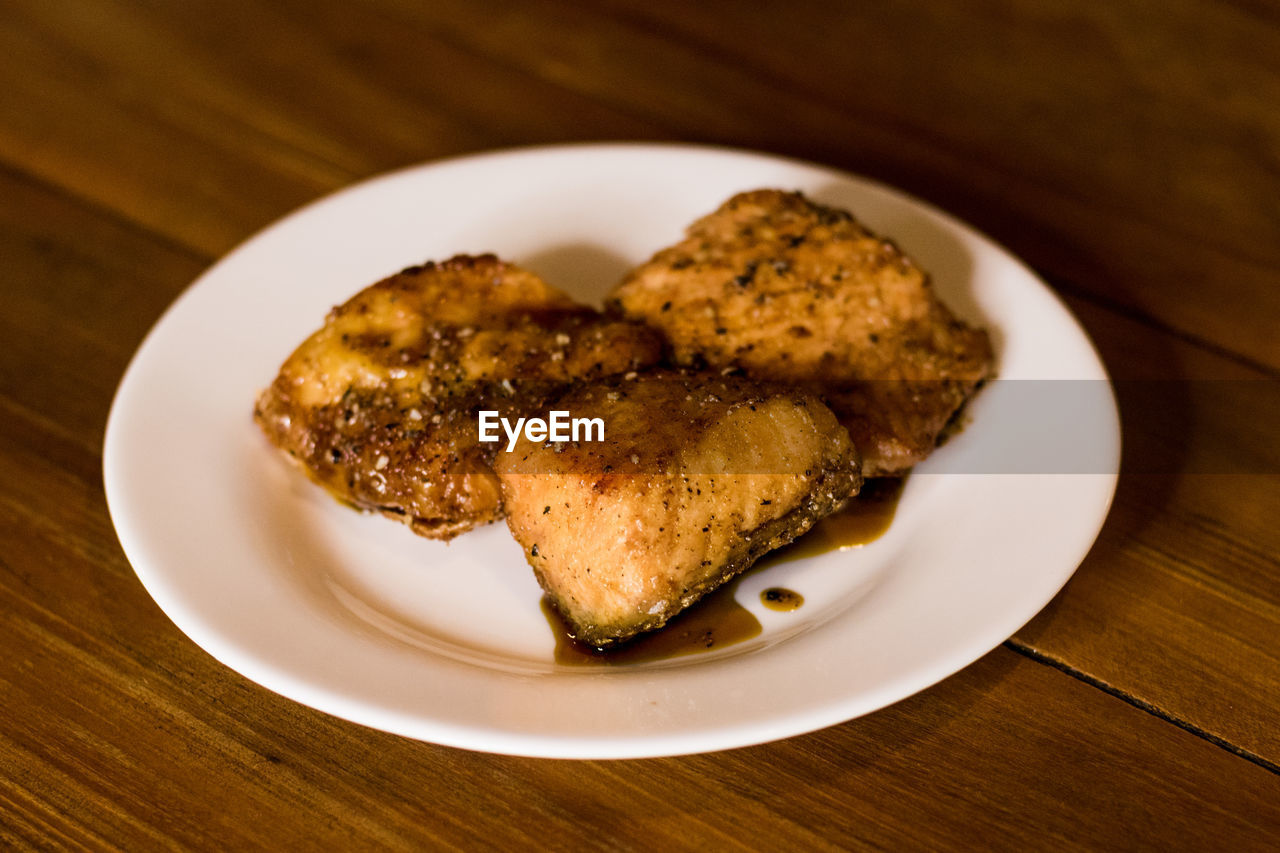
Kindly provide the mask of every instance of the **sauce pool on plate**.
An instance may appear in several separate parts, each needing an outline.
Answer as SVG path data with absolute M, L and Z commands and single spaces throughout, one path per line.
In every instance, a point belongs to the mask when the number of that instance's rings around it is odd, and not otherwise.
M 630 641 L 615 649 L 601 651 L 573 640 L 564 622 L 545 597 L 542 602 L 542 610 L 556 639 L 555 662 L 565 665 L 607 665 L 645 663 L 701 653 L 737 644 L 759 635 L 763 629 L 756 616 L 736 601 L 735 594 L 744 575 L 739 575 L 672 620 L 663 628 Z M 883 535 L 892 523 L 905 478 L 885 478 L 867 481 L 858 496 L 844 509 L 822 520 L 803 536 L 757 563 L 759 567 L 868 544 Z M 762 605 L 772 610 L 793 611 L 803 605 L 803 596 L 795 591 L 773 586 L 761 593 Z
M 783 612 L 794 611 L 803 605 L 804 599 L 800 593 L 781 587 L 770 587 L 760 593 L 761 604 L 768 609 Z

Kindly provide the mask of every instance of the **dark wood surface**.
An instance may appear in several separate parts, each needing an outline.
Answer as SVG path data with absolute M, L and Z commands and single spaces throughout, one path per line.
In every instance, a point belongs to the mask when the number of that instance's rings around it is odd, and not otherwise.
M 1089 3 L 736 4 L 454 0 L 309 3 L 11 0 L 0 6 L 0 791 L 0 844 L 67 847 L 602 847 L 1078 847 L 1268 848 L 1280 844 L 1280 345 L 1280 8 L 1253 0 Z M 1000 648 L 932 689 L 870 716 L 780 743 L 691 757 L 619 762 L 565 762 L 491 756 L 409 741 L 342 722 L 269 693 L 219 665 L 175 629 L 134 578 L 108 519 L 100 476 L 104 423 L 115 385 L 147 328 L 199 272 L 255 230 L 319 195 L 380 171 L 450 155 L 520 144 L 609 139 L 678 140 L 735 145 L 817 160 L 899 185 L 971 221 L 1034 265 L 1082 319 L 1116 377 L 1119 383 L 1127 462 L 1110 520 L 1076 576 L 1048 608 Z

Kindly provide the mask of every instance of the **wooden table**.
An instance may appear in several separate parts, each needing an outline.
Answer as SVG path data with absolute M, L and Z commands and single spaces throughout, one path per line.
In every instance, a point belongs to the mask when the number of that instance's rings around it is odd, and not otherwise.
M 846 4 L 650 3 L 468 0 L 250 3 L 245 0 L 9 0 L 0 7 L 0 599 L 0 844 L 70 847 L 603 847 L 1087 847 L 1262 848 L 1280 843 L 1280 439 L 1275 384 L 1280 372 L 1280 11 L 1254 0 Z M 519 760 L 418 743 L 343 722 L 271 694 L 215 662 L 169 623 L 132 574 L 107 515 L 100 474 L 104 422 L 116 383 L 147 328 L 201 270 L 259 228 L 314 197 L 375 173 L 448 155 L 520 144 L 609 139 L 702 141 L 765 150 L 843 167 L 907 189 L 974 223 L 1034 265 L 1082 319 L 1118 379 L 1164 381 L 1171 394 L 1120 391 L 1127 465 L 1109 522 L 1076 576 L 1044 613 L 983 659 L 933 688 L 873 715 L 781 743 L 690 757 L 618 762 Z

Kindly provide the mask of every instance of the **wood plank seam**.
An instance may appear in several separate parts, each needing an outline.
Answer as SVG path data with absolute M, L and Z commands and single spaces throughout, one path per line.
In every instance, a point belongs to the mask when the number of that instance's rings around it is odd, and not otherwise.
M 1117 688 L 1068 664 L 1019 641 L 1014 637 L 1002 644 L 1007 648 L 1031 660 L 1059 671 L 1187 732 L 1224 750 L 1280 776 L 1280 765 L 1176 716 L 1153 704 Z
M 1280 379 L 1280 370 L 1181 329 L 1174 327 L 1138 308 L 1109 299 L 1085 288 L 1064 277 L 1049 274 L 1040 269 L 1032 270 L 1051 286 L 1054 291 L 1092 304 L 1111 313 L 1140 324 L 1202 350 L 1207 353 L 1229 361 L 1274 379 Z
M 1003 644 L 1013 651 L 1035 662 L 1049 667 L 1123 701 L 1132 706 L 1213 744 L 1218 747 L 1260 766 L 1280 776 L 1280 766 L 1262 757 L 1204 729 L 1178 717 L 1152 703 L 1117 688 L 1066 663 L 1012 638 Z M 39 519 L 29 518 L 30 523 L 36 524 Z M 20 512 L 25 513 L 23 507 L 14 507 Z M 50 611 L 47 616 L 55 616 Z M 101 651 L 114 651 L 109 648 Z
M 1280 766 L 1185 721 L 1135 696 L 1123 692 L 1065 663 L 1049 657 L 1011 639 L 1007 644 L 1011 649 L 1039 662 L 1053 667 L 1122 699 L 1127 702 L 1275 773 L 1280 773 Z M 0 167 L 24 181 L 29 182 L 97 215 L 105 217 L 136 233 L 203 263 L 212 262 L 211 256 L 124 216 L 121 212 L 76 194 L 73 189 L 54 184 L 39 176 L 28 173 L 11 163 L 0 162 Z M 1169 327 L 1137 309 L 1116 305 L 1112 301 L 1083 290 L 1060 278 L 1048 277 L 1057 288 L 1109 311 L 1184 341 L 1197 348 L 1234 361 L 1271 376 L 1280 376 L 1277 371 L 1191 335 Z M 37 413 L 26 409 L 15 402 L 9 403 L 29 418 L 49 427 L 54 426 Z M 51 430 L 82 446 L 91 453 L 99 452 L 98 448 L 86 445 L 77 437 L 55 427 Z
M 904 141 L 924 146 L 941 155 L 961 159 L 975 168 L 982 160 L 981 156 L 958 146 L 957 142 L 930 133 L 927 129 L 879 113 L 870 116 L 849 110 L 847 104 L 781 75 L 769 72 L 713 42 L 680 28 L 677 24 L 624 7 L 603 8 L 597 3 L 592 3 L 592 15 L 619 25 L 643 38 L 665 43 L 684 53 L 695 56 L 728 73 L 744 73 L 776 92 L 779 99 L 787 98 L 854 121 L 873 119 L 879 129 L 901 137 Z M 1163 233 L 1177 240 L 1227 252 L 1247 262 L 1265 266 L 1266 260 L 1243 255 L 1237 250 L 1226 250 L 1211 240 L 1203 229 L 1180 229 L 1147 216 L 1145 211 L 1129 205 L 1099 205 L 1099 200 L 1076 187 L 1056 185 L 1041 180 L 1038 173 L 1006 169 L 999 172 L 1005 176 L 1063 198 L 1087 202 Z M 472 55 L 540 80 L 622 112 L 627 109 L 620 99 L 611 99 L 587 88 L 569 86 L 563 81 L 527 65 L 504 60 L 498 52 L 474 45 L 470 49 Z M 678 133 L 660 114 L 630 114 Z M 432 35 L 459 49 L 464 47 L 438 28 L 432 28 Z M 562 8 L 566 15 L 582 9 L 560 0 L 543 0 Z
M 1035 273 L 1050 284 L 1054 290 L 1091 303 L 1112 313 L 1141 324 L 1205 351 L 1275 379 L 1280 379 L 1280 370 L 1168 324 L 1139 309 L 1105 298 L 1064 278 L 1035 268 Z M 73 187 L 55 183 L 40 175 L 27 171 L 13 161 L 0 157 L 0 170 L 18 179 L 39 187 L 92 213 L 103 216 L 135 233 L 153 240 L 206 265 L 210 265 L 219 259 L 164 232 L 154 230 L 122 213 L 76 191 Z M 522 70 L 512 65 L 511 70 Z
M 206 252 L 183 242 L 166 233 L 153 230 L 144 224 L 128 217 L 120 210 L 106 206 L 99 202 L 78 192 L 73 186 L 56 183 L 41 175 L 28 171 L 19 164 L 0 156 L 0 171 L 18 181 L 30 184 L 90 213 L 122 226 L 133 233 L 156 242 L 165 248 L 173 250 L 207 266 L 217 259 Z

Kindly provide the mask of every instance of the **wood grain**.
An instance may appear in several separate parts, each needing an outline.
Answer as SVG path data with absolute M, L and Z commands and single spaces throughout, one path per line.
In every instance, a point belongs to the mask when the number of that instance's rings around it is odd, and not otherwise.
M 5 483 L 0 534 L 10 627 L 18 633 L 0 639 L 0 648 L 24 648 L 11 671 L 1 672 L 11 720 L 32 718 L 17 733 L 9 731 L 8 761 L 26 769 L 11 803 L 40 834 L 194 844 L 215 840 L 253 844 L 238 814 L 268 812 L 283 821 L 300 811 L 330 816 L 323 825 L 308 827 L 299 837 L 328 842 L 462 843 L 478 828 L 464 822 L 429 835 L 407 803 L 411 769 L 395 777 L 405 789 L 368 776 L 327 779 L 343 763 L 379 754 L 378 766 L 401 763 L 395 754 L 429 749 L 434 757 L 422 779 L 464 772 L 453 761 L 485 763 L 485 773 L 505 779 L 504 762 L 514 762 L 538 790 L 551 785 L 585 812 L 563 812 L 566 806 L 535 799 L 526 811 L 515 811 L 526 822 L 546 819 L 538 809 L 555 809 L 581 828 L 582 814 L 596 815 L 595 839 L 607 835 L 623 805 L 598 793 L 591 800 L 583 791 L 626 790 L 628 799 L 643 796 L 646 811 L 670 817 L 626 832 L 670 832 L 670 841 L 697 830 L 704 838 L 730 838 L 744 815 L 759 822 L 763 837 L 781 844 L 786 837 L 814 843 L 911 837 L 920 843 L 959 842 L 978 822 L 995 842 L 1016 838 L 1009 822 L 1032 821 L 1039 830 L 1070 841 L 1072 813 L 1085 791 L 1017 778 L 1020 798 L 1027 784 L 1056 805 L 1050 817 L 1041 801 L 974 816 L 986 793 L 962 810 L 935 814 L 932 798 L 954 796 L 953 786 L 980 792 L 995 767 L 974 767 L 967 750 L 990 750 L 988 727 L 1010 725 L 1007 704 L 1015 696 L 1027 697 L 1019 712 L 1024 727 L 1045 713 L 1046 693 L 1067 692 L 1055 701 L 1082 717 L 1037 736 L 1057 745 L 1017 756 L 1018 761 L 1065 761 L 1063 750 L 1076 749 L 1069 731 L 1094 732 L 1091 707 L 1078 707 L 1082 695 L 1104 700 L 1109 712 L 1128 722 L 1115 722 L 1116 737 L 1123 731 L 1146 742 L 1154 736 L 1146 726 L 1249 767 L 1248 775 L 1266 772 L 1063 675 L 999 652 L 1000 665 L 986 663 L 943 686 L 964 698 L 937 707 L 930 698 L 935 690 L 915 701 L 924 720 L 898 717 L 894 708 L 882 728 L 859 734 L 868 720 L 784 744 L 732 753 L 722 757 L 733 770 L 693 757 L 634 778 L 601 764 L 598 776 L 560 771 L 544 779 L 542 767 L 560 767 L 559 763 L 476 758 L 456 751 L 423 747 L 334 722 L 250 686 L 212 662 L 180 636 L 147 599 L 114 543 L 98 486 L 97 436 L 90 444 L 74 438 L 99 427 L 79 412 L 86 393 L 90 408 L 105 408 L 112 381 L 149 319 L 198 270 L 198 261 L 128 227 L 11 176 L 0 188 L 41 217 L 6 222 L 3 260 L 33 285 L 10 292 L 28 303 L 52 289 L 65 310 L 46 312 L 45 322 L 27 333 L 30 350 L 43 340 L 53 363 L 81 363 L 92 368 L 78 393 L 44 396 L 40 384 L 19 394 L 0 431 L 0 480 Z M 1230 707 L 1271 713 L 1254 690 L 1241 689 L 1242 671 L 1216 672 L 1199 661 L 1173 682 L 1194 683 L 1187 675 L 1221 676 L 1206 694 L 1223 700 L 1192 709 L 1192 721 L 1221 720 L 1226 727 L 1257 724 Z M 988 717 L 950 725 L 975 728 L 954 733 L 946 743 L 923 745 L 878 772 L 859 767 L 877 766 L 877 750 L 895 737 L 912 737 L 932 720 L 966 716 L 962 705 L 984 696 Z M 685 815 L 674 806 L 694 796 L 697 785 L 731 774 L 736 783 L 760 789 L 751 797 L 732 799 L 707 817 Z M 131 339 L 122 346 L 102 340 L 86 342 L 71 333 L 94 326 L 103 306 L 93 304 L 93 291 L 111 293 L 123 310 L 117 312 L 117 337 Z M 841 790 L 880 791 L 875 802 L 833 824 L 831 814 L 812 830 L 810 797 L 835 809 Z M 1101 762 L 1120 775 L 1158 760 L 1123 738 L 1104 747 L 1122 755 L 1068 755 L 1085 762 Z M 1139 605 L 1149 598 L 1126 588 L 1073 605 L 1084 611 L 1105 604 L 1135 620 L 1145 615 Z M 936 750 L 949 764 L 946 789 L 921 786 L 922 779 L 898 777 Z M 1111 338 L 1100 319 L 1118 322 L 1096 309 L 1083 315 L 1100 338 L 1135 346 L 1132 325 L 1121 323 Z M 981 674 L 986 666 L 1036 674 L 992 695 Z M 1270 830 L 1209 813 L 1196 820 L 1235 836 Z M 653 794 L 653 778 L 684 775 L 687 789 L 662 797 Z M 237 785 L 210 794 L 198 780 L 233 772 Z M 1025 748 L 1026 731 L 1012 730 L 997 765 Z M 401 799 L 399 807 L 375 809 L 351 789 Z M 1151 698 L 1149 681 L 1117 679 L 1117 688 Z M 92 814 L 74 810 L 69 825 L 54 814 L 73 801 L 94 804 Z M 1139 786 L 1126 808 L 1139 809 L 1161 796 Z M 319 760 L 312 744 L 349 741 L 345 759 L 327 749 Z M 37 410 L 72 433 L 63 439 L 28 413 Z M 68 225 L 79 236 L 74 249 L 46 223 Z M 743 757 L 780 748 L 789 759 L 758 762 Z M 905 817 L 923 811 L 932 828 L 924 833 Z M 1112 824 L 1100 824 L 1093 837 L 1099 843 L 1114 839 Z M 1157 774 L 1181 784 L 1185 771 L 1166 768 Z M 1221 781 L 1208 773 L 1198 798 Z M 1112 779 L 1117 790 L 1139 784 L 1121 777 Z M 306 771 L 289 774 L 275 765 L 296 764 Z M 809 773 L 826 781 L 798 788 Z M 51 670 L 61 674 L 53 690 L 45 681 Z M 62 756 L 92 748 L 69 765 Z M 363 823 L 352 814 L 353 802 L 368 816 Z M 1167 620 L 1148 620 L 1148 628 L 1160 630 Z M 181 770 L 173 767 L 173 754 L 182 754 Z M 465 798 L 450 806 L 465 814 Z
M 942 7 L 920 0 L 868 6 L 797 2 L 782 16 L 740 14 L 730 2 L 642 4 L 596 0 L 603 13 L 660 38 L 667 51 L 706 55 L 723 66 L 746 69 L 764 85 L 851 117 L 864 129 L 839 127 L 838 143 L 855 151 L 819 151 L 820 158 L 867 169 L 938 201 L 1008 242 L 1035 265 L 1101 297 L 1131 305 L 1180 328 L 1277 366 L 1278 344 L 1271 335 L 1252 335 L 1249 312 L 1259 310 L 1280 321 L 1276 271 L 1280 266 L 1280 112 L 1280 18 L 1257 4 L 1179 0 L 1154 7 L 1142 2 L 1020 4 L 999 0 Z M 798 135 L 809 145 L 818 128 L 803 124 Z
M 1280 221 L 1274 200 L 1280 188 L 1280 115 L 1267 106 L 1280 100 L 1280 25 L 1218 3 L 1176 2 L 1155 27 L 1142 4 L 1114 4 L 1083 11 L 1074 3 L 1014 16 L 998 3 L 938 9 L 931 3 L 894 3 L 891 8 L 790 4 L 786 16 L 743 15 L 734 3 L 601 4 L 609 11 L 594 13 L 560 0 L 512 5 L 497 1 L 448 0 L 428 5 L 400 2 L 405 19 L 571 89 L 658 122 L 685 137 L 797 154 L 887 179 L 972 219 L 1039 267 L 1087 291 L 1127 305 L 1277 368 L 1280 352 L 1274 336 L 1250 332 L 1254 310 L 1280 320 Z M 1247 44 L 1245 51 L 1227 54 L 1228 44 Z
M 204 3 L 142 8 L 126 0 L 51 5 L 22 0 L 5 9 L 14 24 L 0 30 L 0 48 L 12 55 L 0 117 L 0 156 L 213 255 L 286 210 L 360 176 L 446 154 L 504 144 L 600 138 L 679 138 L 755 147 L 829 162 L 893 182 L 970 219 L 1057 279 L 1278 369 L 1277 341 L 1250 322 L 1256 312 L 1280 319 L 1280 220 L 1273 200 L 1280 189 L 1280 118 L 1266 106 L 1280 97 L 1280 23 L 1227 3 L 1182 0 L 1151 22 L 1147 6 L 1134 2 L 1084 9 L 1072 4 L 1017 11 L 997 2 L 945 10 L 914 2 L 833 12 L 823 3 L 792 4 L 786 16 L 746 15 L 716 4 L 601 4 L 597 10 L 555 0 L 364 4 L 284 4 L 282 8 Z
M 1172 717 L 1229 742 L 1280 768 L 1280 717 L 1274 701 L 1280 687 L 1280 530 L 1273 521 L 1280 506 L 1280 444 L 1275 441 L 1280 415 L 1280 384 L 1246 367 L 1080 301 L 1072 303 L 1120 379 L 1118 387 L 1127 458 L 1111 514 L 1098 542 L 1065 590 L 1039 617 L 1016 634 L 1014 642 L 1084 674 Z M 1135 378 L 1166 374 L 1172 364 L 1188 378 L 1178 383 Z
M 254 231 L 299 205 L 361 177 L 442 156 L 511 144 L 572 139 L 578 126 L 608 128 L 608 135 L 637 138 L 654 135 L 645 125 L 584 98 L 576 98 L 524 74 L 486 63 L 420 32 L 397 31 L 408 40 L 392 47 L 379 40 L 378 13 L 368 13 L 370 38 L 362 41 L 350 27 L 341 43 L 323 40 L 309 25 L 327 18 L 322 7 L 299 11 L 300 19 L 260 5 L 182 4 L 142 9 L 135 3 L 75 1 L 63 8 L 22 0 L 1 9 L 0 49 L 13 58 L 0 72 L 8 96 L 0 104 L 0 157 L 31 173 L 213 258 Z M 496 95 L 504 108 L 489 106 Z
M 0 476 L 9 479 L 34 464 L 42 492 L 0 497 L 0 647 L 22 651 L 0 660 L 1 758 L 9 772 L 0 788 L 0 807 L 18 838 L 130 847 L 172 844 L 201 847 L 358 844 L 406 849 L 421 845 L 524 844 L 607 847 L 682 846 L 690 839 L 736 848 L 827 847 L 852 843 L 936 845 L 1015 845 L 1032 825 L 1041 843 L 1072 847 L 1113 846 L 1136 834 L 1145 843 L 1207 845 L 1222 839 L 1260 848 L 1280 837 L 1280 777 L 1067 676 L 1001 649 L 943 685 L 868 718 L 776 744 L 698 757 L 626 762 L 559 762 L 489 756 L 416 743 L 334 720 L 259 689 L 209 659 L 171 626 L 135 582 L 121 554 L 101 552 L 110 527 L 95 483 L 43 458 L 79 454 L 83 474 L 90 453 L 52 446 L 40 427 L 13 416 L 0 421 Z
M 1261 4 L 1184 0 L 1087 6 L 992 0 L 950 8 L 908 0 L 867 8 L 799 2 L 771 9 L 724 4 L 461 0 L 300 3 L 12 0 L 0 9 L 0 400 L 0 845 L 25 847 L 154 848 L 553 846 L 557 848 L 1142 847 L 1273 849 L 1280 840 L 1280 533 L 1279 397 L 1280 243 L 1280 17 Z M 100 488 L 102 430 L 115 384 L 148 327 L 203 267 L 264 224 L 322 193 L 391 167 L 503 145 L 613 138 L 710 141 L 812 158 L 893 182 L 977 223 L 1031 261 L 1069 299 L 1118 379 L 1127 461 L 1111 517 L 1097 545 L 1061 596 L 1004 647 L 927 692 L 863 719 L 776 744 L 702 756 L 631 762 L 553 762 L 483 755 L 406 741 L 329 718 L 264 691 L 214 662 L 175 629 L 138 584 L 117 544 Z

